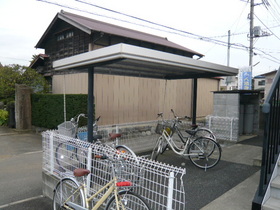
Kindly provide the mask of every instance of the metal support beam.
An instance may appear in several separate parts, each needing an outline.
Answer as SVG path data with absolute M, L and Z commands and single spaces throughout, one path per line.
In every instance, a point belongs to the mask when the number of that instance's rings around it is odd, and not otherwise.
M 89 67 L 88 70 L 88 130 L 88 141 L 92 143 L 93 139 L 93 125 L 94 107 L 94 67 Z
M 197 78 L 194 78 L 193 81 L 193 87 L 192 102 L 192 124 L 196 124 L 196 120 L 197 108 Z

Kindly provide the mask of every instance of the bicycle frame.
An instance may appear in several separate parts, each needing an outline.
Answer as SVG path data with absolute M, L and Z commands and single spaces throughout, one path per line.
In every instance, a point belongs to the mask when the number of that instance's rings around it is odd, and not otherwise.
M 71 207 L 69 209 L 73 208 L 76 210 L 85 210 L 89 209 L 89 202 L 95 198 L 102 192 L 106 190 L 106 191 L 103 195 L 95 204 L 92 208 L 92 210 L 97 210 L 106 200 L 112 194 L 114 194 L 116 202 L 118 207 L 120 203 L 122 207 L 122 209 L 125 209 L 120 200 L 119 202 L 118 195 L 119 191 L 118 191 L 116 183 L 117 183 L 117 179 L 115 176 L 113 179 L 101 188 L 94 194 L 88 198 L 87 197 L 87 189 L 86 185 L 84 181 L 83 182 L 69 197 L 66 201 L 67 206 Z M 84 209 L 84 207 L 77 204 L 69 201 L 72 195 L 74 195 L 79 191 L 81 190 L 82 188 L 83 193 L 82 197 L 86 207 Z M 73 180 L 76 184 L 77 183 L 75 179 L 71 178 L 69 179 Z
M 196 156 L 196 154 L 186 154 L 187 149 L 190 144 L 191 139 L 187 137 L 188 138 L 183 148 L 181 149 L 178 147 L 177 146 L 174 142 L 172 136 L 170 136 L 164 129 L 162 135 L 163 136 L 166 141 L 167 141 L 169 146 L 170 146 L 174 153 L 175 153 L 181 156 L 192 156 L 190 155 Z M 203 153 L 203 150 L 199 145 L 195 144 L 199 150 L 198 153 L 200 152 Z
M 163 154 L 167 147 L 168 147 L 176 154 L 184 157 L 188 156 L 193 164 L 198 167 L 203 169 L 211 168 L 215 166 L 220 160 L 221 156 L 221 149 L 220 145 L 216 142 L 216 138 L 210 130 L 202 128 L 200 129 L 187 130 L 188 136 L 184 136 L 178 127 L 178 123 L 181 123 L 180 118 L 176 116 L 173 110 L 171 109 L 175 119 L 173 120 L 171 125 L 167 125 L 166 121 L 164 121 L 162 117 L 162 113 L 158 113 L 158 117 L 161 116 L 163 123 L 158 122 L 156 129 L 156 133 L 160 134 L 160 137 L 158 139 L 151 155 L 152 159 L 156 160 L 159 154 Z M 182 144 L 178 145 L 177 141 L 177 137 L 178 136 L 174 137 L 175 131 L 179 137 Z M 211 137 L 204 135 L 204 134 L 205 130 Z M 197 132 L 201 132 L 202 135 L 197 135 Z
M 190 142 L 188 142 L 185 144 L 183 149 L 181 149 L 178 147 L 177 146 L 174 142 L 172 137 L 164 130 L 163 131 L 162 135 L 164 138 L 168 143 L 168 144 L 175 153 L 179 155 L 184 155 L 185 151 L 187 150 L 188 144 Z

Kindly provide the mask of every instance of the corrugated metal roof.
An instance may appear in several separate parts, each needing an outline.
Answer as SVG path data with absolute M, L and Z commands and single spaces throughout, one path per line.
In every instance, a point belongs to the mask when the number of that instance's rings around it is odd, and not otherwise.
M 140 31 L 134 30 L 119 26 L 99 21 L 89 18 L 75 14 L 63 11 L 57 14 L 57 15 L 48 28 L 38 43 L 37 42 L 36 48 L 40 48 L 45 36 L 55 22 L 58 18 L 63 20 L 72 25 L 80 29 L 89 34 L 90 34 L 94 31 L 103 32 L 105 33 L 133 39 L 143 41 L 160 45 L 188 52 L 189 53 L 200 56 L 204 56 L 203 55 L 190 49 L 169 41 L 165 38 L 146 33 Z

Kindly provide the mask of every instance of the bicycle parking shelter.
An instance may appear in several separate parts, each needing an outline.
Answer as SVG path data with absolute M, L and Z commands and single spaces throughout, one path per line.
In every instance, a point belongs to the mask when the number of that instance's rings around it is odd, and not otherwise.
M 85 53 L 62 59 L 53 62 L 53 68 L 58 71 L 61 70 L 70 70 L 74 69 L 83 72 L 88 71 L 88 77 L 88 139 L 92 139 L 93 132 L 93 115 L 94 89 L 94 73 L 127 76 L 141 77 L 157 79 L 173 80 L 178 79 L 194 79 L 193 88 L 193 111 L 192 116 L 194 125 L 195 124 L 196 114 L 197 86 L 197 78 L 207 78 L 225 76 L 234 76 L 238 73 L 238 69 L 208 62 L 194 59 L 187 57 L 136 46 L 122 43 L 91 51 Z

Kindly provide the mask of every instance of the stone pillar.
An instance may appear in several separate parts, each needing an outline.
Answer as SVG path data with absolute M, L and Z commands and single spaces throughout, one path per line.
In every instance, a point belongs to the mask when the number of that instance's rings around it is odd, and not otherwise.
M 31 88 L 25 85 L 16 84 L 15 99 L 15 115 L 16 125 L 16 129 L 21 129 L 19 130 L 26 129 L 30 129 L 32 128 L 31 117 L 31 92 L 32 92 Z

